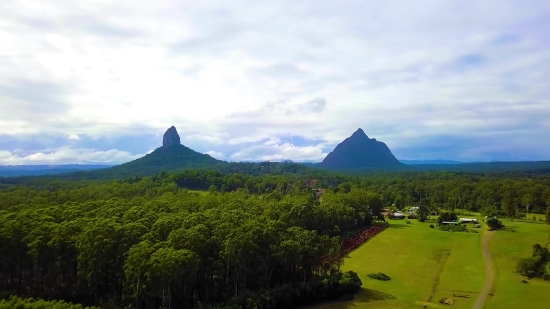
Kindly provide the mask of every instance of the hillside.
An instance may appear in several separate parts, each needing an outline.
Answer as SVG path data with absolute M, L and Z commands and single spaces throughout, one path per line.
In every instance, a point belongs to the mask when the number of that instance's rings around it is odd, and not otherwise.
M 318 166 L 323 168 L 338 169 L 362 169 L 377 168 L 388 169 L 403 168 L 404 164 L 400 163 L 391 152 L 385 143 L 369 138 L 362 129 L 359 129 L 339 144 L 336 147 Z

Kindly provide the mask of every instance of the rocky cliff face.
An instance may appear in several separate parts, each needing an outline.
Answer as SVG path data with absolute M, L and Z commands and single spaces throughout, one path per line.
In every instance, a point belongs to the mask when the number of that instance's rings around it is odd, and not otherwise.
M 362 129 L 358 129 L 356 132 L 339 144 L 336 147 L 320 164 L 321 167 L 340 169 L 352 169 L 375 168 L 390 168 L 403 166 L 395 157 L 385 143 L 369 138 Z
M 176 145 L 180 145 L 181 143 L 179 134 L 177 132 L 176 128 L 172 125 L 165 133 L 163 137 L 163 147 L 166 147 Z

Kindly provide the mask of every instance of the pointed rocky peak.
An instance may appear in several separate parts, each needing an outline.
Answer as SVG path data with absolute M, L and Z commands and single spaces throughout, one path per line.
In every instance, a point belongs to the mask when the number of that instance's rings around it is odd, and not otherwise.
M 165 133 L 163 137 L 163 147 L 166 147 L 174 145 L 179 145 L 181 144 L 180 137 L 175 127 L 171 126 Z
M 359 137 L 364 138 L 365 136 L 368 140 L 368 136 L 365 133 L 361 128 L 358 128 L 351 136 L 351 137 L 355 137 L 355 138 Z

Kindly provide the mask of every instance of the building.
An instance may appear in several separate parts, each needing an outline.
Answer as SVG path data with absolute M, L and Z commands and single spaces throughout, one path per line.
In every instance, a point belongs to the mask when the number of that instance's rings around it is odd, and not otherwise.
M 461 223 L 478 223 L 478 220 L 474 218 L 460 218 L 458 221 Z
M 440 224 L 443 225 L 458 225 L 459 223 L 460 222 L 452 221 L 444 221 Z

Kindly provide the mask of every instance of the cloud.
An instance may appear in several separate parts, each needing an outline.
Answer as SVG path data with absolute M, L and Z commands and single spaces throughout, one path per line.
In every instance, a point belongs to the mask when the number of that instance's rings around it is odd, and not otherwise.
M 319 161 L 326 157 L 327 153 L 324 153 L 321 147 L 317 146 L 309 146 L 299 147 L 289 143 L 280 144 L 256 145 L 246 148 L 231 155 L 231 159 L 234 161 L 280 161 L 289 159 L 296 162 L 303 161 Z
M 70 134 L 68 137 L 68 139 L 75 140 L 80 140 L 80 137 L 76 134 Z
M 0 150 L 0 164 L 5 165 L 28 165 L 51 164 L 59 164 L 100 163 L 112 163 L 117 164 L 127 162 L 138 158 L 144 155 L 133 155 L 127 152 L 114 149 L 103 151 L 99 151 L 92 149 L 58 149 L 57 151 L 49 152 L 40 152 L 24 155 L 17 154 L 17 153 L 4 150 Z
M 271 0 L 258 3 L 245 0 L 196 2 L 171 0 L 145 1 L 47 1 L 0 1 L 0 149 L 28 154 L 67 149 L 94 149 L 105 152 L 115 148 L 136 156 L 159 146 L 165 129 L 175 124 L 185 145 L 197 150 L 224 153 L 226 157 L 264 157 L 280 155 L 285 142 L 314 159 L 320 155 L 307 147 L 321 145 L 324 153 L 360 127 L 369 135 L 385 142 L 400 155 L 421 159 L 437 155 L 441 159 L 449 159 L 459 153 L 467 154 L 473 160 L 518 157 L 547 158 L 547 148 L 539 141 L 548 139 L 550 59 L 547 52 L 550 42 L 550 2 L 535 0 L 528 5 L 509 0 L 419 1 L 309 1 Z M 491 141 L 496 135 L 510 147 L 501 147 Z M 452 138 L 463 141 L 463 145 L 444 143 Z M 314 144 L 295 144 L 289 136 Z M 478 143 L 491 149 L 477 147 Z
M 214 158 L 221 160 L 224 160 L 225 156 L 225 154 L 220 152 L 214 151 L 210 150 L 212 151 L 206 151 L 205 154 L 207 154 L 213 157 Z

